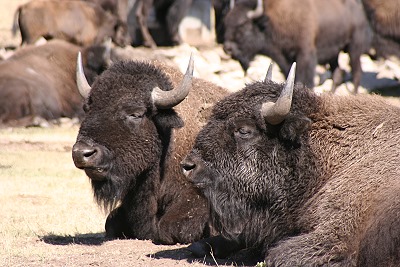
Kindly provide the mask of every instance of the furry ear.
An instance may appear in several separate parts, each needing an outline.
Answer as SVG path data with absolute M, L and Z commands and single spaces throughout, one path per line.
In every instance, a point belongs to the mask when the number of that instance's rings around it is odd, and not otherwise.
M 300 144 L 300 138 L 304 132 L 308 131 L 311 125 L 311 120 L 307 117 L 303 115 L 288 115 L 282 125 L 279 131 L 279 139 L 286 143 L 290 146 L 299 146 Z
M 155 115 L 154 119 L 157 126 L 158 127 L 162 129 L 180 128 L 184 126 L 184 122 L 183 121 L 175 111 L 171 109 L 167 109 L 169 110 L 164 110 L 156 115 Z

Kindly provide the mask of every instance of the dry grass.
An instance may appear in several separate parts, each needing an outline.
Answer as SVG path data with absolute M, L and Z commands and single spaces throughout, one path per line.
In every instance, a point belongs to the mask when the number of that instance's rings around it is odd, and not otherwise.
M 104 217 L 94 204 L 89 183 L 83 172 L 75 168 L 71 156 L 71 149 L 77 133 L 77 126 L 72 127 L 47 129 L 38 128 L 18 129 L 7 129 L 0 131 L 0 207 L 2 216 L 0 216 L 0 246 L 5 249 L 0 250 L 0 257 L 7 265 L 13 258 L 22 257 L 29 257 L 35 254 L 39 257 L 45 257 L 48 251 L 34 251 L 30 245 L 20 245 L 28 241 L 37 242 L 41 239 L 51 236 L 75 236 L 79 234 L 98 233 L 103 232 Z
M 104 239 L 104 226 L 105 216 L 94 203 L 90 186 L 88 179 L 82 171 L 75 168 L 71 155 L 71 149 L 77 134 L 78 126 L 67 125 L 48 128 L 17 128 L 0 130 L 0 266 L 167 266 L 199 266 L 210 265 L 247 266 L 246 260 L 217 260 L 212 258 L 198 259 L 192 258 L 189 252 L 185 250 L 186 245 L 165 246 L 155 245 L 150 241 L 134 240 L 113 240 L 109 241 Z M 249 264 L 254 266 L 254 261 Z

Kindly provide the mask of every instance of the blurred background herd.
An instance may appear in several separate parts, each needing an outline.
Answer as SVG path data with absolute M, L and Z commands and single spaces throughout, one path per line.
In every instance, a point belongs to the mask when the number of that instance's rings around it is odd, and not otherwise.
M 82 51 L 85 73 L 90 83 L 114 61 L 124 59 L 161 60 L 184 71 L 190 54 L 194 52 L 196 69 L 195 76 L 211 81 L 232 91 L 240 90 L 247 82 L 263 79 L 270 62 L 276 62 L 273 79 L 278 82 L 284 81 L 288 65 L 297 60 L 301 72 L 297 74 L 298 80 L 317 92 L 334 90 L 336 94 L 361 93 L 379 93 L 393 98 L 395 104 L 400 94 L 400 0 L 332 0 L 330 7 L 322 0 L 177 0 L 0 0 L 3 12 L 0 27 L 0 127 L 19 126 L 44 126 L 66 116 L 77 121 L 83 116 L 82 101 L 75 84 L 76 58 L 78 51 Z M 357 63 L 362 67 L 362 75 L 357 79 Z

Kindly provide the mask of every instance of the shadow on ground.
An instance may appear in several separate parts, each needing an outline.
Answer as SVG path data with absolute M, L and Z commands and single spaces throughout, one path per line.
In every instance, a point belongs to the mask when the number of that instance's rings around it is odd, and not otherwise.
M 80 234 L 73 236 L 48 235 L 41 237 L 40 236 L 40 240 L 48 244 L 57 245 L 68 245 L 72 244 L 87 245 L 100 245 L 109 240 L 104 237 L 106 235 L 103 233 L 94 233 L 92 234 Z
M 259 262 L 263 260 L 258 252 L 250 249 L 241 251 L 225 259 L 221 259 L 215 258 L 210 255 L 203 258 L 196 258 L 192 255 L 190 251 L 185 248 L 181 248 L 177 249 L 166 250 L 160 251 L 153 254 L 148 254 L 147 257 L 158 259 L 165 259 L 180 260 L 185 259 L 187 262 L 192 263 L 198 262 L 208 266 L 222 266 L 226 265 L 231 266 L 255 266 Z

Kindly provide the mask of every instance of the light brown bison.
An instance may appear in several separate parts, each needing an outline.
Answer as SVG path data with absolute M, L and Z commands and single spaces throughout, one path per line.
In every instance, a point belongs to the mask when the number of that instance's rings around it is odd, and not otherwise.
M 118 26 L 118 19 L 110 13 L 105 11 L 98 5 L 93 3 L 80 1 L 67 1 L 35 0 L 20 6 L 16 11 L 14 16 L 13 33 L 15 34 L 19 26 L 21 34 L 22 44 L 30 44 L 35 42 L 41 37 L 48 39 L 62 39 L 78 45 L 85 46 L 96 44 L 100 44 L 108 38 L 112 38 L 114 42 L 121 45 L 124 40 L 116 39 L 115 37 Z
M 305 87 L 294 85 L 294 69 L 292 69 L 285 84 L 278 84 L 269 80 L 250 84 L 242 90 L 227 97 L 215 105 L 209 121 L 196 138 L 195 145 L 182 164 L 189 181 L 199 188 L 210 202 L 212 223 L 226 240 L 222 242 L 220 237 L 194 243 L 190 249 L 199 256 L 207 253 L 210 244 L 214 254 L 227 254 L 231 248 L 257 247 L 264 253 L 266 266 L 399 266 L 400 262 L 400 120 L 400 109 L 387 103 L 382 97 L 374 95 L 336 96 L 331 94 L 317 95 Z
M 200 79 L 192 78 L 193 64 L 191 60 L 187 72 L 184 76 L 176 69 L 159 62 L 129 61 L 118 61 L 97 78 L 91 88 L 86 84 L 85 79 L 78 70 L 78 82 L 86 102 L 83 107 L 86 113 L 78 134 L 76 143 L 73 147 L 72 154 L 75 165 L 84 171 L 90 179 L 95 197 L 99 205 L 110 211 L 105 225 L 107 238 L 127 238 L 150 239 L 156 242 L 167 244 L 192 242 L 210 234 L 208 223 L 209 216 L 207 202 L 182 174 L 179 163 L 193 144 L 194 138 L 208 117 L 210 107 L 225 95 L 226 91 L 220 87 Z
M 374 36 L 372 45 L 375 50 L 376 56 L 381 57 L 388 57 L 392 55 L 400 57 L 400 1 L 396 0 L 362 0 L 367 16 L 367 17 L 374 32 Z
M 52 40 L 45 44 L 39 46 L 29 45 L 17 50 L 14 55 L 6 60 L 0 62 L 0 125 L 20 126 L 24 126 L 32 124 L 34 119 L 38 117 L 48 120 L 57 119 L 61 117 L 80 117 L 83 115 L 82 106 L 82 99 L 76 85 L 75 73 L 76 65 L 75 59 L 79 50 L 82 50 L 85 63 L 87 74 L 92 82 L 95 75 L 101 72 L 109 65 L 107 58 L 102 55 L 109 54 L 104 46 L 96 46 L 85 48 L 77 46 L 62 40 Z

